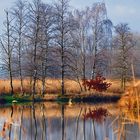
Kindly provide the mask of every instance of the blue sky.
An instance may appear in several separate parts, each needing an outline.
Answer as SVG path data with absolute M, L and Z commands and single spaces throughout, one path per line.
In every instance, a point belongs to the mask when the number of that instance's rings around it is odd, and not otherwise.
M 104 0 L 105 1 L 108 13 L 108 17 L 113 21 L 114 25 L 115 25 L 121 22 L 126 23 L 128 23 L 132 30 L 132 31 L 136 32 L 140 32 L 140 0 Z M 82 9 L 87 6 L 91 6 L 94 2 L 98 2 L 103 1 L 103 0 L 71 0 L 70 3 L 71 6 L 77 8 Z M 1 0 L 0 7 L 0 28 L 1 28 L 3 23 L 4 17 L 4 9 L 6 9 L 10 8 L 15 1 L 16 0 Z M 45 2 L 49 1 L 50 2 L 52 0 L 42 0 Z M 28 0 L 30 1 L 32 0 Z

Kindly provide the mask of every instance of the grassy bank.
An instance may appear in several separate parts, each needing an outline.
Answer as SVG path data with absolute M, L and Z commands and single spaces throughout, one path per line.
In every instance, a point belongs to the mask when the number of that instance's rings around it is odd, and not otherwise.
M 53 95 L 48 95 L 44 97 L 42 97 L 38 95 L 36 95 L 34 101 L 32 97 L 33 96 L 27 96 L 7 95 L 5 95 L 5 94 L 0 96 L 0 105 L 10 104 L 14 103 L 19 104 L 33 102 L 49 102 L 66 103 L 71 103 L 69 104 L 76 103 L 99 103 L 104 102 L 102 103 L 109 102 L 117 102 L 121 97 L 121 95 L 119 94 L 113 95 L 109 94 L 111 95 L 99 94 L 88 94 L 72 95 L 74 94 L 62 96 L 55 95 L 51 94 Z
M 37 83 L 37 88 L 36 86 L 37 92 L 37 93 L 35 101 L 50 101 L 65 102 L 69 102 L 70 99 L 72 99 L 71 103 L 72 102 L 93 102 L 91 103 L 100 102 L 115 102 L 119 100 L 121 98 L 122 92 L 120 88 L 120 81 L 118 80 L 106 80 L 111 83 L 112 83 L 111 87 L 107 89 L 108 90 L 104 93 L 96 93 L 95 91 L 91 90 L 92 91 L 81 92 L 79 84 L 77 82 L 70 80 L 66 80 L 65 83 L 66 94 L 67 93 L 63 98 L 61 95 L 61 83 L 59 79 L 49 79 L 47 80 L 46 81 L 46 89 L 45 96 L 43 99 L 41 96 L 41 90 L 42 88 L 41 83 L 39 80 Z M 31 84 L 29 79 L 27 79 L 23 81 L 24 85 L 24 90 L 23 88 L 25 95 L 23 96 L 21 96 L 20 91 L 20 82 L 18 79 L 14 79 L 13 81 L 14 87 L 14 96 L 6 96 L 9 92 L 10 94 L 10 85 L 9 80 L 0 80 L 0 94 L 3 95 L 4 92 L 5 96 L 4 97 L 2 96 L 0 98 L 0 102 L 8 102 L 12 103 L 13 100 L 15 100 L 19 102 L 28 102 L 32 101 L 31 92 L 32 91 Z M 131 86 L 129 86 L 133 83 L 131 82 L 127 84 L 127 90 L 125 91 L 129 91 L 129 90 Z
M 111 95 L 95 94 L 94 95 L 92 94 L 88 95 L 84 95 L 76 96 L 71 96 L 59 97 L 55 99 L 58 103 L 66 103 L 70 104 L 75 103 L 104 103 L 108 102 L 106 103 L 113 102 L 117 102 L 121 97 L 121 95 Z
M 8 95 L 1 95 L 0 98 L 0 105 L 3 105 L 15 103 L 21 103 L 30 102 L 31 101 L 31 97 L 27 96 L 21 97 L 19 95 L 19 97 Z
M 35 96 L 34 101 L 32 97 L 32 96 L 27 95 L 29 96 L 19 96 L 15 95 L 11 96 L 13 95 L 9 95 L 3 94 L 5 95 L 1 95 L 0 98 L 0 105 L 10 105 L 14 103 L 15 104 L 26 104 L 32 102 L 41 102 L 46 100 L 44 99 L 39 96 Z

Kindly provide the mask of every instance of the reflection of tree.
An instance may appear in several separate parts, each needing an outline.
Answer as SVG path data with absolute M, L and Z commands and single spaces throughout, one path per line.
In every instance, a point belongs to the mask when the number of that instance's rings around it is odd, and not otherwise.
M 14 139 L 17 139 L 17 130 L 18 124 L 15 123 L 16 119 L 15 120 L 13 114 L 16 114 L 15 109 L 18 107 L 14 105 L 10 107 L 10 111 L 11 111 L 10 113 L 10 117 L 6 120 L 5 120 L 3 125 L 2 130 L 0 133 L 0 137 L 1 135 L 2 139 L 6 139 L 11 140 L 14 136 Z
M 62 140 L 98 140 L 99 137 L 103 139 L 105 133 L 101 132 L 106 130 L 102 129 L 104 128 L 104 124 L 99 124 L 102 122 L 98 121 L 98 123 L 94 117 L 94 121 L 92 118 L 85 119 L 84 120 L 82 114 L 84 113 L 88 115 L 89 111 L 88 107 L 84 104 L 84 106 L 80 105 L 73 105 L 69 107 L 70 106 L 64 105 L 51 105 L 48 103 L 41 103 L 39 104 L 35 104 L 23 106 L 13 106 L 12 112 L 11 109 L 7 111 L 7 113 L 11 119 L 11 115 L 13 120 L 7 119 L 12 122 L 11 123 L 11 133 L 9 127 L 6 132 L 6 138 L 8 138 L 9 134 L 10 133 L 11 140 L 15 138 L 19 140 L 23 139 L 32 140 L 51 140 L 55 139 Z M 90 111 L 101 110 L 100 107 L 90 106 Z M 16 125 L 16 118 L 19 119 L 20 124 L 19 127 L 15 127 Z M 57 109 L 57 113 L 53 110 Z M 105 118 L 101 120 L 104 121 Z M 15 131 L 16 129 L 16 133 L 15 135 Z M 26 132 L 25 130 L 26 127 Z
M 47 140 L 47 138 L 46 131 L 47 133 L 46 126 L 46 118 L 44 112 L 45 112 L 45 108 L 44 104 L 41 104 L 40 109 L 41 107 L 42 120 L 42 137 L 41 135 L 42 139 L 43 140 Z
M 64 110 L 65 108 L 63 104 L 61 107 L 61 123 L 62 135 L 62 140 L 66 139 L 64 137 L 65 129 L 64 131 L 65 127 L 65 117 Z
M 35 107 L 34 102 L 32 106 L 32 110 L 34 123 L 35 128 L 34 126 L 35 130 L 34 140 L 37 140 L 37 123 L 35 111 Z
M 11 139 L 11 133 L 12 127 L 12 123 L 10 123 L 9 126 L 9 140 Z M 12 120 L 13 112 L 13 106 L 11 106 L 11 118 Z
M 30 105 L 30 132 L 31 130 L 30 135 L 31 136 L 30 139 L 33 140 L 37 140 L 37 123 L 35 109 L 35 104 L 33 103 L 31 107 Z
M 31 129 L 30 127 L 31 133 L 30 135 L 31 135 L 30 139 L 32 140 L 33 129 L 32 128 L 32 108 L 30 106 L 30 117 L 31 115 L 30 119 L 30 123 Z
M 108 110 L 101 107 L 100 108 L 96 108 L 92 110 L 91 111 L 90 107 L 88 112 L 86 112 L 86 109 L 83 115 L 84 119 L 83 118 L 84 124 L 84 140 L 85 140 L 85 132 L 86 134 L 85 130 L 86 132 L 85 125 L 85 121 L 89 119 L 92 121 L 93 128 L 93 132 L 94 140 L 96 140 L 97 139 L 95 126 L 95 122 L 99 123 L 99 124 L 103 123 L 105 119 L 109 114 Z
M 78 130 L 79 126 L 78 128 L 79 124 L 79 120 L 82 112 L 82 108 L 81 108 L 78 116 L 76 120 L 76 140 L 77 140 L 78 132 Z
M 19 140 L 23 139 L 22 138 L 22 131 L 23 119 L 23 111 L 24 107 L 22 105 L 21 110 L 21 119 L 20 117 L 21 121 L 20 128 L 19 132 L 20 130 L 19 135 Z
M 84 140 L 86 140 L 86 135 L 85 122 L 85 118 L 83 121 L 83 128 Z M 85 115 L 86 113 L 86 108 L 84 111 Z

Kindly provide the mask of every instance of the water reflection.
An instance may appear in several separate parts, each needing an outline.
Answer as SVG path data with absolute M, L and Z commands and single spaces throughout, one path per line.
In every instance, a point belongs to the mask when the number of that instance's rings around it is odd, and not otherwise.
M 131 120 L 127 117 L 126 111 L 120 110 L 113 105 L 93 105 L 81 104 L 69 106 L 67 105 L 59 105 L 55 103 L 42 103 L 38 104 L 26 105 L 22 106 L 18 105 L 14 105 L 10 107 L 4 107 L 0 109 L 0 140 L 140 140 L 139 126 L 137 121 Z

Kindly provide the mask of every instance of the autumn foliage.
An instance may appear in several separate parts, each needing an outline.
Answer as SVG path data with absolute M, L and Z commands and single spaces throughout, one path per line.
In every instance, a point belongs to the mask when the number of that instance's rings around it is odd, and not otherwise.
M 84 79 L 83 82 L 83 86 L 87 88 L 88 88 L 88 90 L 94 89 L 95 90 L 101 92 L 106 91 L 111 85 L 111 83 L 107 83 L 105 80 L 107 79 L 101 76 L 96 76 L 96 78 L 94 79 L 89 79 L 91 80 Z
M 102 122 L 109 114 L 108 110 L 101 107 L 93 110 L 89 109 L 89 111 L 87 113 L 83 114 L 83 116 L 85 120 L 90 119 L 95 120 L 97 122 Z

